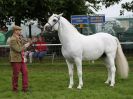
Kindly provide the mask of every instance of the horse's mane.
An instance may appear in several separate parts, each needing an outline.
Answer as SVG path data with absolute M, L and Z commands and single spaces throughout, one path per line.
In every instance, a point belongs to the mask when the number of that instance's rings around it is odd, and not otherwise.
M 72 29 L 74 31 L 79 33 L 79 32 L 68 20 L 63 17 L 61 17 L 62 21 L 63 19 L 66 24 L 63 25 L 67 25 L 67 27 Z M 63 23 L 62 22 L 62 24 L 63 24 Z

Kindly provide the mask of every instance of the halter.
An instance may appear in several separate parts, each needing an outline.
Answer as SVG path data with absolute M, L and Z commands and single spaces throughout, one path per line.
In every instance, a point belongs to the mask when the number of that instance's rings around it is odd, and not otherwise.
M 57 23 L 59 22 L 60 18 L 60 17 L 53 16 L 56 17 L 58 20 L 52 25 L 48 22 L 47 22 L 49 25 L 49 29 L 52 30 L 52 29 L 56 24 Z

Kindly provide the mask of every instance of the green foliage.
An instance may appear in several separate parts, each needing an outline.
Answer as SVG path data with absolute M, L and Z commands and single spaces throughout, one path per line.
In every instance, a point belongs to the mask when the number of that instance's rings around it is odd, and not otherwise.
M 70 15 L 76 14 L 80 14 L 93 13 L 93 11 L 92 10 L 88 10 L 88 8 L 89 7 L 85 6 L 85 1 L 83 0 L 0 0 L 0 11 L 1 15 L 6 16 L 14 16 L 16 19 L 18 16 L 18 19 L 29 18 L 42 18 L 42 17 L 46 20 L 48 16 L 48 12 L 52 14 L 53 13 L 61 13 L 63 12 L 65 17 L 68 19 L 70 19 Z M 99 5 L 97 5 L 101 2 L 107 6 L 108 7 L 110 5 L 115 3 L 116 2 L 121 1 L 119 0 L 105 1 L 93 0 L 86 0 L 93 4 L 92 6 L 95 10 L 99 9 Z
M 28 18 L 43 18 L 47 19 L 48 15 L 48 12 L 52 14 L 53 13 L 59 13 L 63 12 L 65 16 L 67 16 L 69 18 L 71 14 L 86 14 L 87 10 L 85 6 L 84 7 L 85 3 L 84 0 L 77 0 L 79 1 L 75 0 L 71 1 L 72 0 L 1 0 L 0 5 L 0 10 L 1 8 L 0 13 L 4 16 L 14 16 L 16 18 L 18 17 L 19 19 Z
M 127 2 L 123 4 L 122 3 L 122 8 L 127 10 L 128 11 L 132 11 L 133 13 L 133 1 L 129 2 Z
M 58 13 L 58 14 L 63 12 L 65 17 L 70 20 L 70 16 L 72 15 L 85 14 L 90 14 L 94 13 L 92 9 L 88 8 L 91 7 L 97 11 L 101 6 L 102 3 L 102 6 L 108 7 L 115 4 L 115 3 L 119 3 L 121 0 L 86 0 L 87 1 L 89 2 L 89 5 L 87 6 L 85 6 L 85 0 L 6 0 L 0 0 L 0 17 L 4 17 L 5 18 L 9 16 L 14 16 L 17 24 L 20 24 L 20 20 L 22 19 L 29 18 L 37 18 L 41 21 L 47 22 L 46 21 L 47 19 L 50 14 L 54 13 Z M 129 3 L 126 3 L 122 5 L 123 8 L 132 11 L 132 6 L 133 2 Z

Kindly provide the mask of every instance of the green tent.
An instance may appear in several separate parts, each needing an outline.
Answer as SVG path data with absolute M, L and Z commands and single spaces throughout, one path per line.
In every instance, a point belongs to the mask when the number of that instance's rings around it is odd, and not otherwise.
M 1 31 L 0 33 L 0 45 L 4 45 L 5 43 L 5 36 Z
M 2 45 L 6 44 L 8 37 L 11 37 L 13 32 L 14 31 L 10 30 L 4 33 L 2 32 L 0 32 L 0 45 Z
M 6 32 L 5 35 L 5 43 L 7 41 L 8 37 L 11 37 L 13 33 L 13 30 L 10 30 Z

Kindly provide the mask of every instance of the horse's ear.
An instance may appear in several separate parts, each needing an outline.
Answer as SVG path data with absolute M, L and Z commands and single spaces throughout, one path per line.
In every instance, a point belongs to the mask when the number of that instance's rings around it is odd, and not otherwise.
M 58 15 L 61 16 L 64 14 L 62 13 L 60 14 Z

